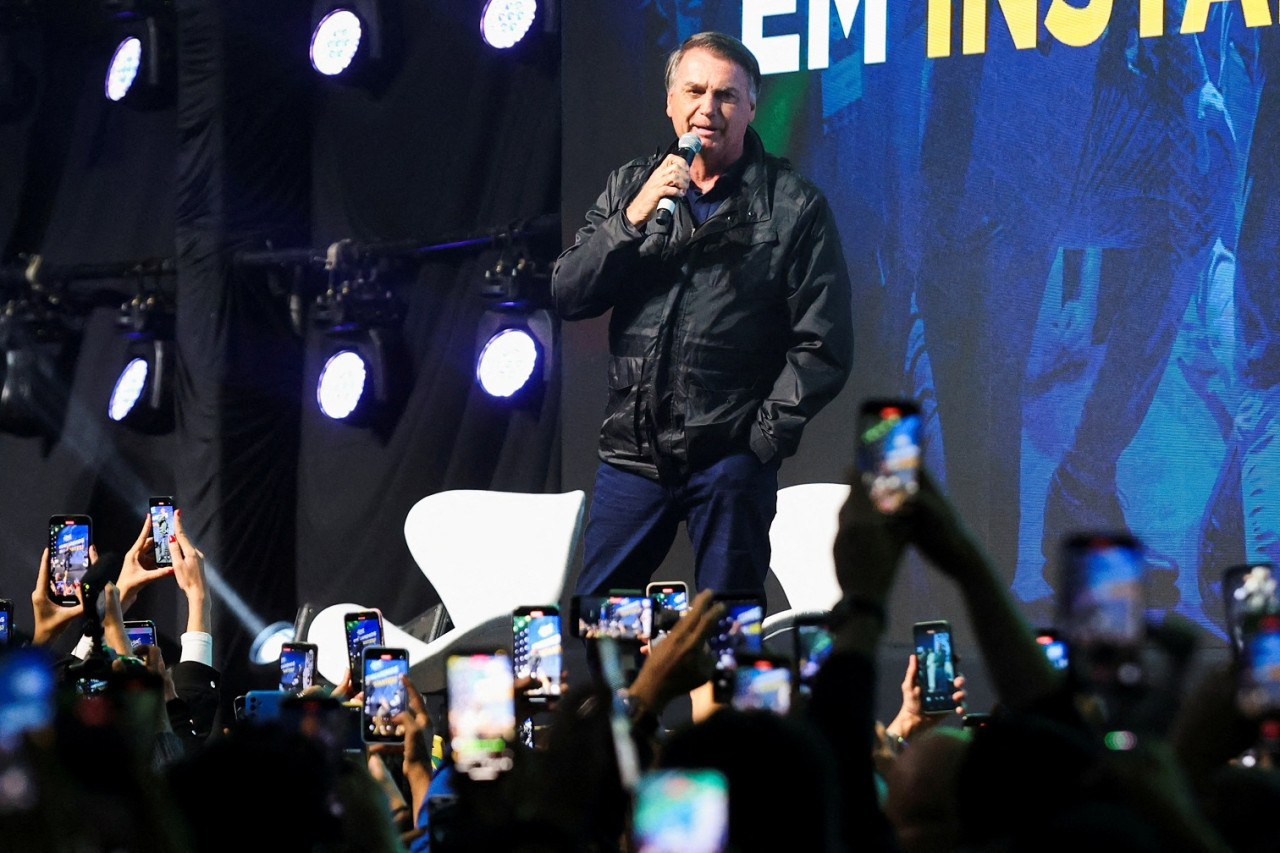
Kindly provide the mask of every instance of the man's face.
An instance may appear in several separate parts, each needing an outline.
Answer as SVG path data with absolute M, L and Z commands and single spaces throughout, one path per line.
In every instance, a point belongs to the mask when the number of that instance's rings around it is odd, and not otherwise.
M 733 164 L 742 155 L 746 130 L 755 115 L 756 103 L 751 100 L 748 74 L 741 67 L 702 48 L 695 48 L 686 52 L 676 69 L 670 90 L 667 94 L 667 111 L 677 136 L 694 131 L 702 141 L 701 157 L 708 168 L 719 171 Z

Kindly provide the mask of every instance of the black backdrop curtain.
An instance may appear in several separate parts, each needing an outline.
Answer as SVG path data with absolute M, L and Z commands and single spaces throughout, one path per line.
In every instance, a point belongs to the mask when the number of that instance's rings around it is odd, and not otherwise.
M 5 45 L 18 41 L 38 83 L 35 102 L 23 116 L 0 121 L 0 157 L 21 167 L 0 177 L 0 261 L 11 273 L 32 253 L 63 264 L 173 258 L 179 349 L 178 428 L 171 436 L 141 437 L 106 421 L 106 400 L 125 347 L 113 328 L 115 307 L 135 284 L 127 279 L 70 282 L 81 337 L 65 424 L 52 439 L 0 436 L 0 595 L 14 599 L 18 629 L 32 629 L 27 605 L 48 515 L 58 512 L 90 512 L 100 549 L 125 550 L 138 532 L 148 494 L 174 494 L 215 578 L 215 662 L 227 672 L 229 694 L 269 684 L 270 673 L 244 663 L 254 629 L 275 620 L 292 620 L 297 606 L 351 600 L 382 607 L 392 621 L 405 621 L 438 600 L 403 544 L 403 518 L 416 499 L 447 487 L 542 491 L 559 489 L 559 382 L 554 377 L 538 408 L 508 409 L 486 402 L 472 386 L 476 326 L 484 310 L 475 282 L 494 255 L 471 250 L 413 255 L 390 267 L 383 280 L 404 303 L 408 396 L 398 420 L 381 433 L 326 421 L 315 409 L 314 385 L 325 341 L 306 308 L 328 279 L 323 269 L 236 264 L 243 252 L 327 245 L 334 241 L 430 243 L 495 232 L 559 209 L 559 75 L 557 62 L 532 64 L 486 50 L 477 33 L 481 3 L 403 4 L 387 24 L 401 32 L 401 45 L 384 88 L 375 92 L 316 78 L 304 57 L 312 4 L 178 0 L 179 90 L 176 105 L 142 113 L 100 96 L 105 56 L 96 3 L 78 1 L 23 21 L 4 19 Z M 171 582 L 152 586 L 128 615 L 155 619 L 172 656 L 183 612 Z M 3 298 L 22 291 L 9 275 Z

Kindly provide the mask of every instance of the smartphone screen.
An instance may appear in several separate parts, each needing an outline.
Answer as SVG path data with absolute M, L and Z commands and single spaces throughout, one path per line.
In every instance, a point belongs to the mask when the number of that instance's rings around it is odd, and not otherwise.
M 577 637 L 591 639 L 608 636 L 612 639 L 645 642 L 650 638 L 652 629 L 652 600 L 646 595 L 633 595 L 612 594 L 608 595 L 578 595 L 571 598 L 571 620 Z
M 793 628 L 794 652 L 796 667 L 798 694 L 805 696 L 810 695 L 812 683 L 822 665 L 830 654 L 832 647 L 832 635 L 824 620 L 812 619 L 798 619 Z
M 517 679 L 530 678 L 536 683 L 524 694 L 535 702 L 560 695 L 563 664 L 561 621 L 558 608 L 553 606 L 519 608 L 514 611 L 512 619 L 513 650 L 512 663 L 514 675 Z
M 0 599 L 0 646 L 9 646 L 11 639 L 12 601 L 8 599 Z
M 406 649 L 381 646 L 366 646 L 363 651 L 363 670 L 364 698 L 362 706 L 362 727 L 363 737 L 366 742 L 402 742 L 403 732 L 394 720 L 395 716 L 405 711 L 407 707 L 407 693 L 402 677 L 408 675 L 409 669 L 408 653 Z
M 151 533 L 154 541 L 153 550 L 156 566 L 161 567 L 167 567 L 172 565 L 172 557 L 170 547 L 170 538 L 175 528 L 175 519 L 173 498 L 168 496 L 153 496 L 150 500 Z
M 917 659 L 917 682 L 922 690 L 922 710 L 927 714 L 952 712 L 956 705 L 953 695 L 956 690 L 954 683 L 957 671 L 950 624 L 944 620 L 916 623 L 913 627 L 914 646 Z
M 790 663 L 787 659 L 770 656 L 750 654 L 738 654 L 734 674 L 734 690 L 731 703 L 737 710 L 760 709 L 786 714 L 790 708 L 792 688 Z
M 1237 704 L 1242 714 L 1253 719 L 1273 715 L 1280 711 L 1280 614 L 1270 613 L 1254 618 L 1246 618 L 1242 627 L 1243 644 L 1238 671 Z
M 45 648 L 38 646 L 27 646 L 12 649 L 0 656 L 0 752 L 16 750 L 23 735 L 28 732 L 52 727 L 55 720 L 57 680 L 54 671 L 54 658 Z
M 296 731 L 322 743 L 330 756 L 336 757 L 344 753 L 363 752 L 365 745 L 362 736 L 362 709 L 346 705 L 335 697 L 317 694 L 304 696 L 290 694 L 281 700 L 279 714 L 280 723 L 287 731 Z
M 1069 659 L 1067 646 L 1065 640 L 1060 637 L 1057 632 L 1051 629 L 1040 629 L 1037 633 L 1036 640 L 1049 661 L 1055 669 L 1066 670 L 1069 666 Z
M 917 492 L 921 450 L 919 442 L 921 421 L 918 406 L 910 400 L 869 400 L 860 409 L 856 458 L 858 471 L 875 507 L 883 513 L 890 514 L 900 511 Z
M 1063 609 L 1059 622 L 1073 648 L 1108 646 L 1130 648 L 1140 646 L 1146 638 L 1144 585 L 1146 572 L 1144 552 L 1136 538 L 1128 534 L 1087 533 L 1070 536 L 1064 544 L 1061 605 Z
M 666 769 L 648 772 L 641 777 L 637 788 L 633 819 L 634 849 L 648 853 L 719 853 L 728 847 L 729 798 L 727 781 L 719 771 L 708 769 Z
M 450 749 L 456 768 L 474 780 L 483 781 L 493 780 L 513 766 L 512 744 L 516 736 L 513 671 L 507 655 L 498 653 L 450 654 L 446 662 L 446 682 Z
M 350 679 L 353 689 L 357 692 L 363 688 L 363 663 L 362 652 L 366 646 L 383 645 L 384 639 L 381 612 L 375 609 L 355 611 L 344 614 L 344 623 L 348 649 Z
M 313 685 L 318 648 L 315 644 L 300 642 L 283 642 L 279 659 L 280 673 L 280 690 L 292 693 L 299 693 Z
M 689 594 L 685 582 L 651 582 L 645 590 L 652 603 L 652 642 L 657 642 L 666 636 L 690 606 Z
M 1237 654 L 1243 651 L 1243 625 L 1246 619 L 1280 611 L 1280 595 L 1277 590 L 1277 580 L 1274 566 L 1268 563 L 1234 565 L 1223 572 L 1222 585 L 1226 628 L 1233 647 Z
M 141 645 L 157 645 L 156 630 L 154 621 L 150 620 L 125 621 L 124 626 L 133 650 Z
M 765 608 L 763 600 L 758 596 L 737 596 L 730 594 L 717 594 L 716 602 L 724 605 L 724 611 L 709 635 L 708 641 L 715 664 L 715 675 L 713 679 L 713 698 L 720 703 L 730 702 L 733 694 L 736 655 L 740 653 L 758 654 L 763 651 L 763 639 L 762 626 Z
M 49 524 L 49 597 L 60 606 L 74 607 L 78 604 L 75 588 L 83 579 L 89 567 L 89 547 L 92 541 L 92 523 L 89 515 L 59 515 L 51 517 Z

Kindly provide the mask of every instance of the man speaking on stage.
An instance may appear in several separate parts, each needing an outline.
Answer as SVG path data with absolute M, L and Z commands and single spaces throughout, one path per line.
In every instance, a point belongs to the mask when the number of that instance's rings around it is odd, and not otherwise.
M 842 389 L 850 371 L 853 338 L 850 285 L 836 224 L 823 193 L 785 160 L 767 153 L 751 125 L 762 79 L 756 59 L 739 39 L 709 31 L 691 36 L 667 59 L 666 109 L 677 138 L 664 153 L 633 160 L 612 173 L 571 246 L 560 255 L 553 273 L 551 293 L 564 320 L 598 317 L 610 309 L 608 399 L 599 447 L 599 464 L 584 539 L 584 563 L 574 592 L 593 595 L 620 588 L 642 590 L 667 555 L 682 520 L 693 544 L 696 588 L 762 593 L 770 559 L 769 530 L 776 508 L 779 462 L 795 452 L 806 423 Z

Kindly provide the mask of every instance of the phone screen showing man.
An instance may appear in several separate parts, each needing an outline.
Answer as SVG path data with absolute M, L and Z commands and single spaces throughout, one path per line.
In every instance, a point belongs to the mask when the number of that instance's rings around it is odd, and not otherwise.
M 362 652 L 367 646 L 383 645 L 383 634 L 381 616 L 377 611 L 359 611 L 345 614 L 344 623 L 348 646 L 350 680 L 354 689 L 358 692 L 362 688 L 363 664 Z
M 917 683 L 922 687 L 922 710 L 926 713 L 945 713 L 955 710 L 956 704 L 953 695 L 956 690 L 954 682 L 957 674 L 950 625 L 944 621 L 916 623 L 913 629 L 915 651 L 917 659 Z
M 736 667 L 736 656 L 740 653 L 759 654 L 763 649 L 762 625 L 764 614 L 764 605 L 758 597 L 745 597 L 741 598 L 717 596 L 717 602 L 724 606 L 724 612 L 714 627 L 708 639 L 715 666 L 716 674 L 713 680 L 713 698 L 722 703 L 731 700 L 734 687 L 734 671 Z
M 64 606 L 73 606 L 77 603 L 76 588 L 82 581 L 89 567 L 89 548 L 91 541 L 91 525 L 78 517 L 65 518 L 53 518 L 50 523 L 50 586 L 51 598 Z
M 399 742 L 402 737 L 394 718 L 406 710 L 407 698 L 403 678 L 409 674 L 408 652 L 403 649 L 372 646 L 363 651 L 364 687 L 364 697 L 362 723 L 364 740 L 368 742 Z
M 158 567 L 167 567 L 172 565 L 172 555 L 170 539 L 175 529 L 176 524 L 174 507 L 171 498 L 153 498 L 150 506 L 151 524 L 151 534 L 154 541 L 154 554 L 155 562 Z
M 516 679 L 530 679 L 534 682 L 524 694 L 530 698 L 539 700 L 560 695 L 563 664 L 561 620 L 558 611 L 552 608 L 526 608 L 513 613 L 513 668 Z

